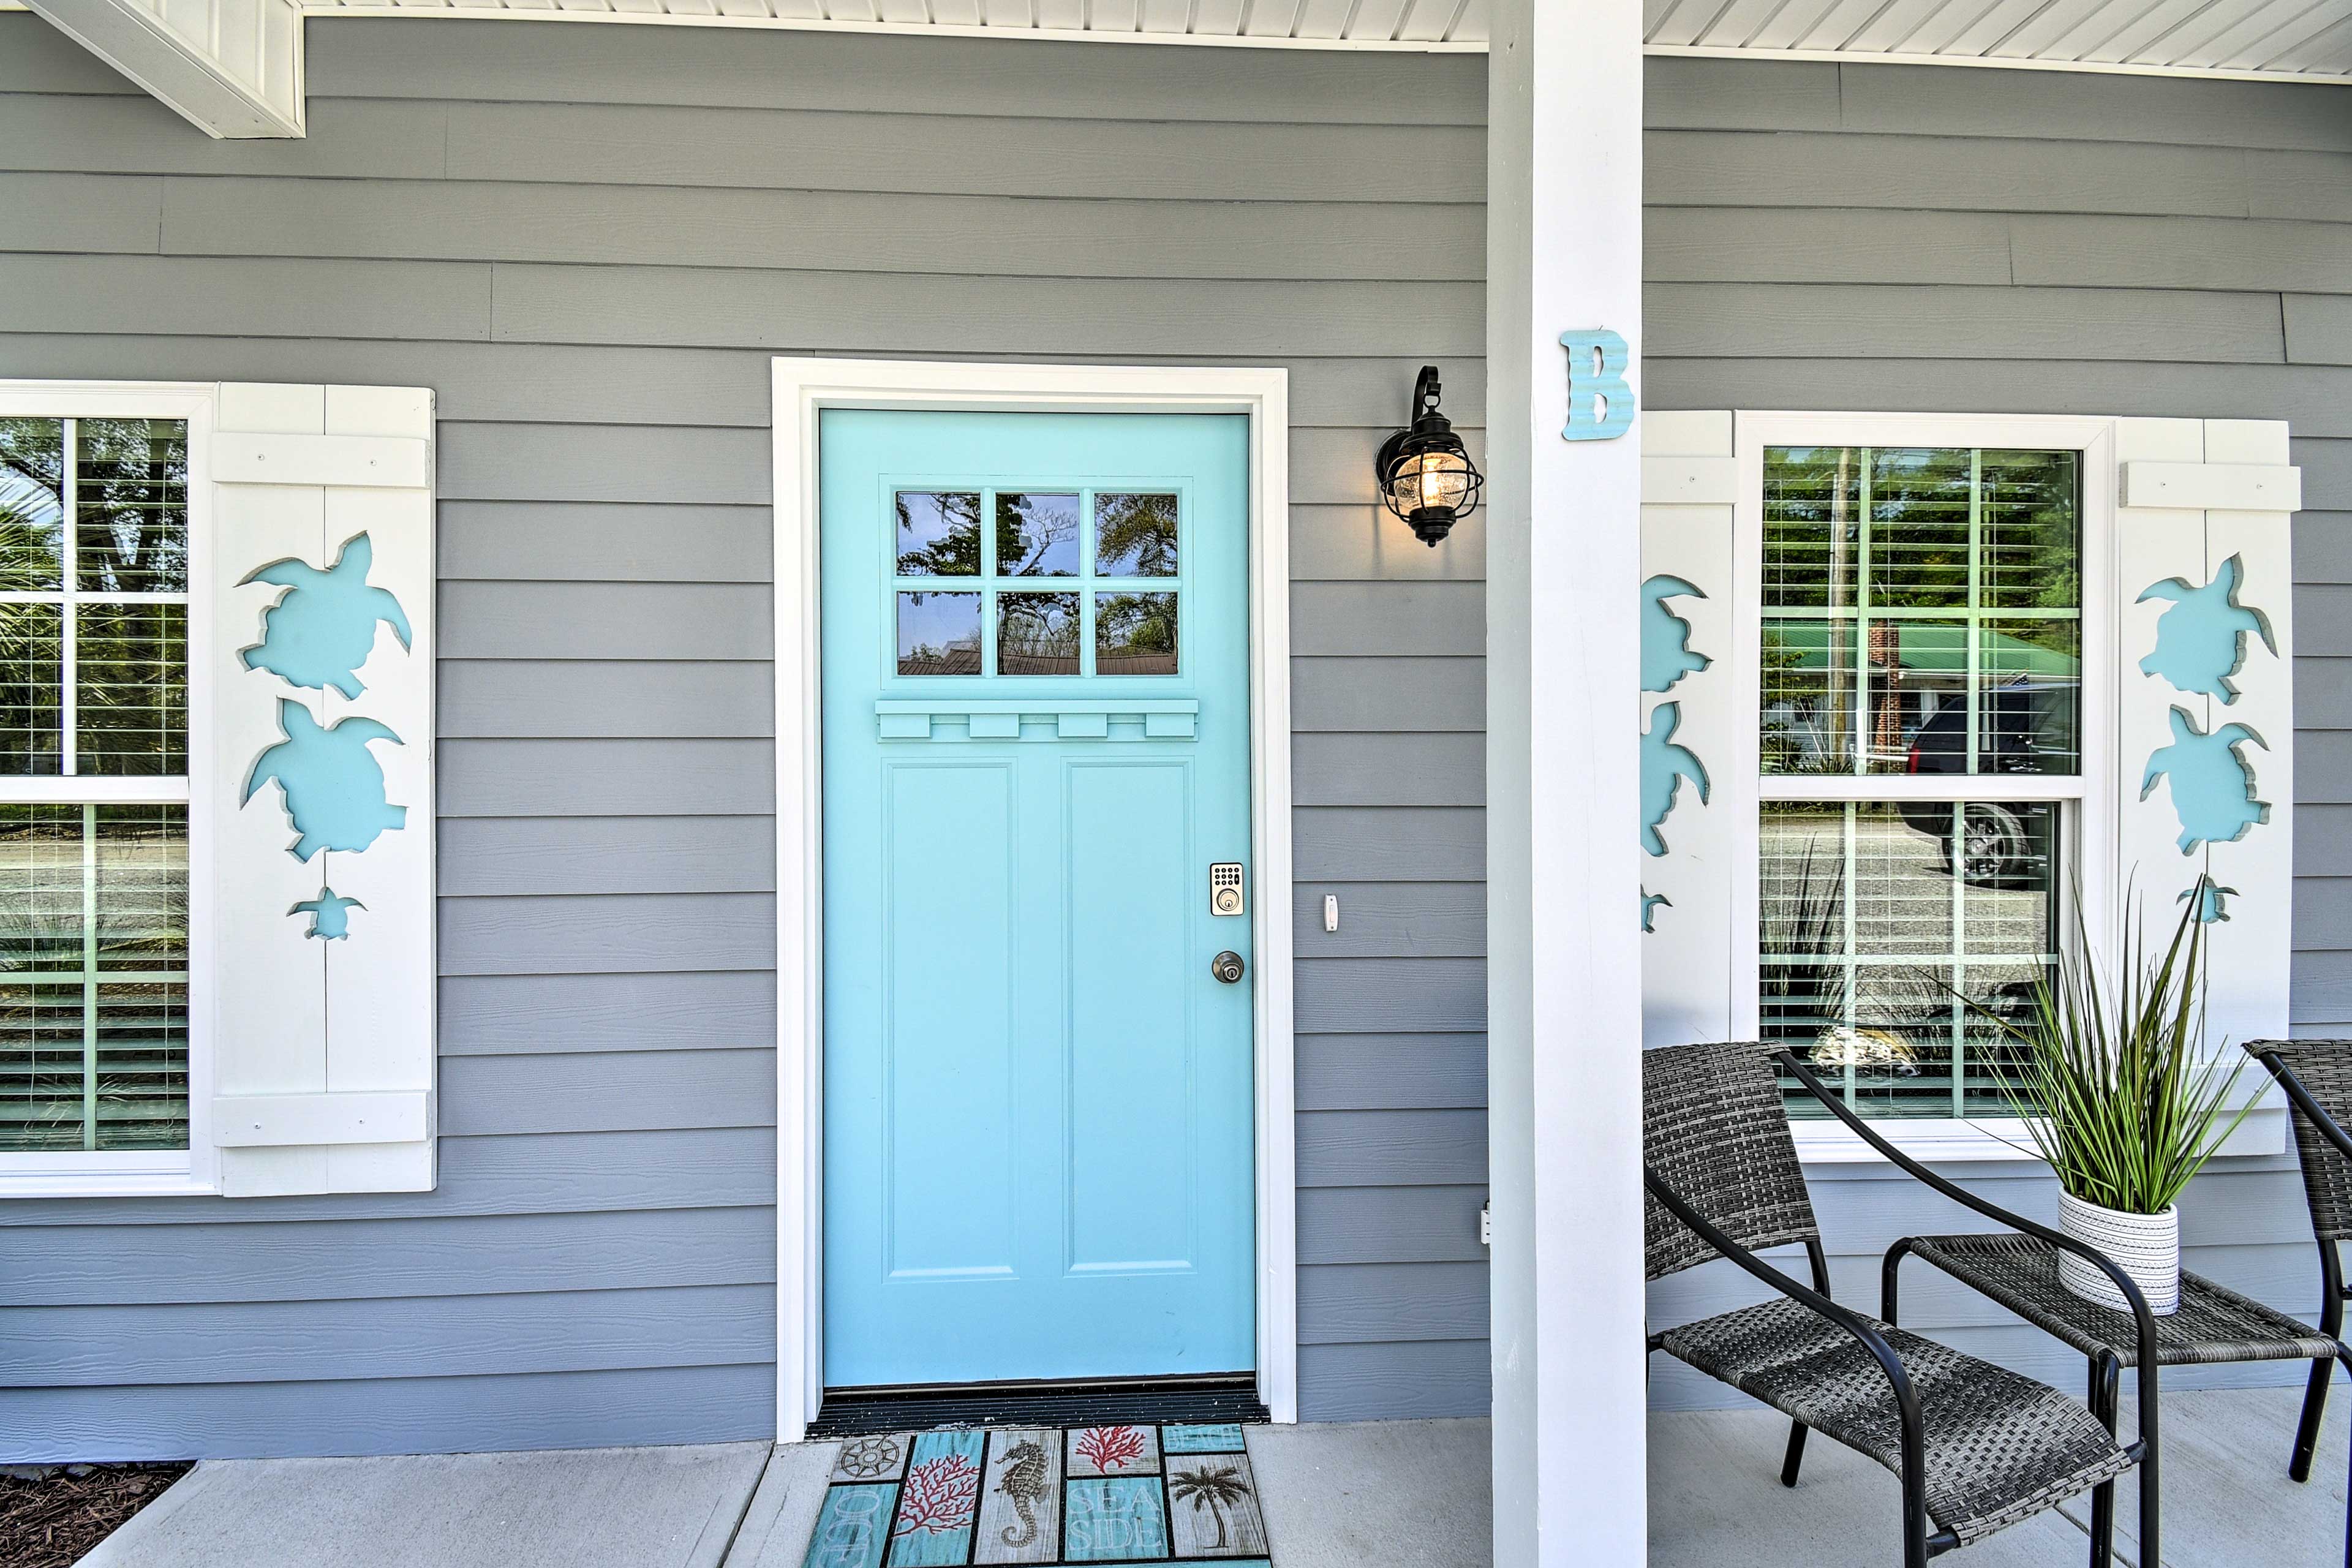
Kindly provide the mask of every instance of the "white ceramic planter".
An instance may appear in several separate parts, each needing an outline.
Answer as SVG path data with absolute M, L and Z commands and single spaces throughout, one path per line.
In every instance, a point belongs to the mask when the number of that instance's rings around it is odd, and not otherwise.
M 2061 1191 L 2060 1201 L 2061 1227 L 2064 1234 L 2102 1252 L 2138 1286 L 2153 1314 L 2168 1315 L 2178 1310 L 2179 1293 L 2179 1215 L 2176 1207 L 2150 1216 L 2109 1209 Z M 2116 1310 L 2129 1310 L 2129 1305 L 2108 1276 L 2085 1260 L 2062 1251 L 2059 1260 L 2060 1281 L 2076 1296 Z

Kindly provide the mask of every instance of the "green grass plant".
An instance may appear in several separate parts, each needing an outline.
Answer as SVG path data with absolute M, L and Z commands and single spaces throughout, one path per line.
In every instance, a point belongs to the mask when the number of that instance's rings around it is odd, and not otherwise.
M 1971 1001 L 1968 1005 L 2024 1047 L 1999 1074 L 2004 1092 L 2034 1145 L 2070 1194 L 2109 1209 L 2149 1216 L 2165 1212 L 2248 1112 L 2251 1103 L 2228 1113 L 2243 1058 L 2226 1068 L 2202 1050 L 2207 971 L 2203 925 L 2196 919 L 2208 893 L 2201 877 L 2160 957 L 2148 949 L 2145 921 L 2126 914 L 2112 979 L 2100 973 L 2076 900 L 2074 949 L 2037 981 L 2033 1000 L 2019 1020 L 2003 1019 Z

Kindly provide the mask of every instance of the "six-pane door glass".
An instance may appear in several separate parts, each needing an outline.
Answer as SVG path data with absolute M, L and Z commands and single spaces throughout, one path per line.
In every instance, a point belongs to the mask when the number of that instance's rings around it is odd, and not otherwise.
M 1173 491 L 899 489 L 891 492 L 895 528 L 895 673 L 904 677 L 968 676 L 1157 677 L 1180 673 L 1182 498 Z

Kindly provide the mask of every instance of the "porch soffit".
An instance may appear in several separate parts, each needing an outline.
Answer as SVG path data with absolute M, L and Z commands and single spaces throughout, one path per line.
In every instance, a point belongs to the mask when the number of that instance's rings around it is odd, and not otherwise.
M 1885 62 L 2344 83 L 2352 80 L 2352 0 L 1643 0 L 1645 47 L 1650 54 Z M 590 21 L 1281 47 L 1480 53 L 1487 45 L 1489 0 L 298 0 L 305 16 L 382 14 Z M 19 8 L 23 0 L 0 0 L 0 10 Z

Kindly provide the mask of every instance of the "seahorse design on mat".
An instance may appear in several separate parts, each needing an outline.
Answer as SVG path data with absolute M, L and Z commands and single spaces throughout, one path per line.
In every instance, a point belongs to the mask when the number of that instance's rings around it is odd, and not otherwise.
M 1035 1541 L 1039 1531 L 1033 1505 L 1048 1492 L 1048 1468 L 1044 1449 L 1034 1441 L 1024 1440 L 1013 1445 L 1005 1451 L 1009 1463 L 997 1489 L 1008 1496 L 1022 1522 L 1019 1530 L 1008 1525 L 1000 1533 L 1007 1547 L 1024 1548 Z

